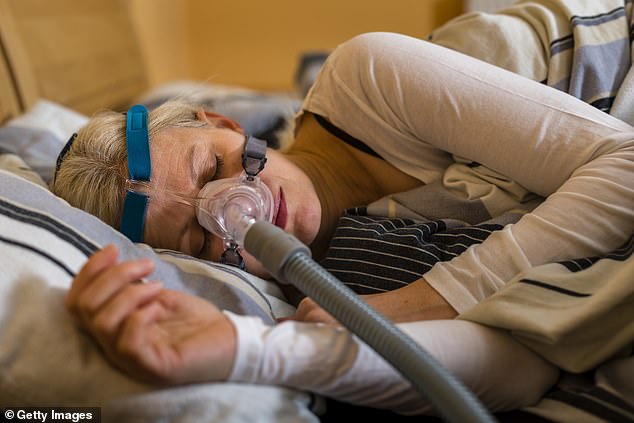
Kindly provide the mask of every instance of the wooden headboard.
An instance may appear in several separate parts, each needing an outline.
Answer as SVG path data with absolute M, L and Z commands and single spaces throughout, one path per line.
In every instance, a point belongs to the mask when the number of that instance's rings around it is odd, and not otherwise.
M 14 80 L 8 64 L 6 53 L 4 50 L 2 43 L 0 43 L 0 124 L 17 115 L 21 109 L 16 91 L 16 84 Z
M 0 110 L 2 121 L 29 108 L 39 98 L 51 100 L 88 115 L 105 108 L 123 111 L 137 95 L 144 91 L 147 85 L 146 75 L 137 38 L 125 0 L 0 0 Z

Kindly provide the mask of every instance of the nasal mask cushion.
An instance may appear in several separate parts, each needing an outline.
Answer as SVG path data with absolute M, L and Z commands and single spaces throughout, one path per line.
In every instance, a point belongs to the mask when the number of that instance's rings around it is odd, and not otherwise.
M 273 196 L 269 188 L 261 182 L 259 177 L 250 177 L 244 172 L 240 177 L 215 180 L 206 183 L 199 193 L 197 200 L 197 218 L 201 226 L 224 240 L 226 244 L 239 241 L 239 228 L 235 225 L 239 225 L 242 220 L 247 219 L 261 220 L 272 222 L 274 211 L 274 201 Z

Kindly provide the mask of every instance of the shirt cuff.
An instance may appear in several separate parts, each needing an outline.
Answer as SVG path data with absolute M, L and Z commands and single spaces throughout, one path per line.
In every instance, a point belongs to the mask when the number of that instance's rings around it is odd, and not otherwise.
M 259 317 L 238 315 L 229 311 L 224 310 L 224 313 L 234 325 L 237 336 L 237 345 L 233 368 L 229 376 L 228 381 L 250 383 L 256 383 L 260 372 L 261 360 L 263 356 L 262 351 L 267 332 L 271 330 L 271 327 L 266 325 Z

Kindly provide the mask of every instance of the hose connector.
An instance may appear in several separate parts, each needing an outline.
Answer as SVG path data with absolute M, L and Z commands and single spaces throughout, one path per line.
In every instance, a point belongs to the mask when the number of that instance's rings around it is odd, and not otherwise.
M 268 222 L 262 221 L 257 221 L 251 225 L 244 239 L 244 248 L 259 260 L 270 273 L 280 282 L 288 284 L 283 275 L 283 269 L 289 258 L 297 254 L 303 254 L 310 257 L 311 253 L 308 247 L 292 235 L 287 233 L 282 229 Z

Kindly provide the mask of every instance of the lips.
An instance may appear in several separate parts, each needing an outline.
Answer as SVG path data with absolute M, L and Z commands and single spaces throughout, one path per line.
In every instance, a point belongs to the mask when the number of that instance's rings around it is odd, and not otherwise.
M 275 204 L 274 216 L 273 223 L 280 228 L 284 229 L 287 221 L 288 212 L 283 190 L 280 186 L 279 194 L 276 199 Z

